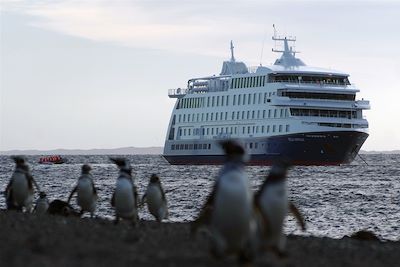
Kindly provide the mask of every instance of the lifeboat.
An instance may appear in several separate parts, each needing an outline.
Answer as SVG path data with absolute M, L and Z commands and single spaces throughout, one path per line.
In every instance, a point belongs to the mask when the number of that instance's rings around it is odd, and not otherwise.
M 66 162 L 67 161 L 60 156 L 56 155 L 52 156 L 50 156 L 42 157 L 40 158 L 38 163 L 41 164 L 62 164 Z

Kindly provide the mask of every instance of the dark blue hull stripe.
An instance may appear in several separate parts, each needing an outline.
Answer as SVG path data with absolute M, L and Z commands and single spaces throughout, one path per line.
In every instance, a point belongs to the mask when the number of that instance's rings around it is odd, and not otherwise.
M 275 137 L 265 138 L 266 145 L 264 153 L 250 154 L 251 158 L 248 165 L 271 165 L 278 157 L 283 157 L 291 160 L 292 164 L 297 165 L 338 165 L 348 163 L 354 160 L 368 136 L 367 133 L 352 131 L 344 131 L 340 132 L 318 132 L 299 134 L 288 135 Z M 170 164 L 177 165 L 218 165 L 224 163 L 224 155 L 164 155 L 164 157 Z

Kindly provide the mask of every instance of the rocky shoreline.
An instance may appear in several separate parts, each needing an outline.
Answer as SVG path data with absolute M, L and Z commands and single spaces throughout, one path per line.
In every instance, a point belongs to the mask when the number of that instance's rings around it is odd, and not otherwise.
M 0 211 L 0 258 L 1 266 L 86 266 L 199 266 L 235 266 L 237 262 L 232 258 L 218 261 L 209 256 L 207 240 L 201 235 L 194 239 L 189 232 L 189 223 L 166 223 L 160 224 L 150 221 L 142 221 L 138 227 L 134 227 L 124 221 L 115 226 L 110 220 L 104 219 L 76 218 L 46 215 L 25 214 L 14 212 Z M 254 266 L 398 266 L 400 259 L 400 242 L 394 242 L 374 240 L 366 241 L 347 237 L 339 239 L 312 237 L 289 236 L 287 244 L 289 256 L 283 260 L 278 259 L 274 254 L 266 253 L 256 259 Z

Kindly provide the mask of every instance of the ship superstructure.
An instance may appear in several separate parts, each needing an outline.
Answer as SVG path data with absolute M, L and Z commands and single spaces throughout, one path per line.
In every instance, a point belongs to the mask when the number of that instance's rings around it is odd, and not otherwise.
M 369 100 L 356 100 L 356 95 L 359 90 L 349 82 L 349 74 L 343 72 L 305 66 L 303 61 L 296 57 L 296 51 L 288 43 L 294 43 L 296 39 L 291 37 L 279 37 L 274 34 L 273 41 L 283 43 L 283 48 L 272 50 L 282 54 L 271 66 L 259 66 L 255 68 L 249 68 L 242 62 L 237 61 L 234 56 L 234 48 L 231 41 L 231 59 L 223 63 L 221 75 L 189 79 L 186 88 L 171 89 L 168 93 L 170 98 L 177 98 L 168 127 L 163 156 L 172 164 L 223 164 L 223 152 L 218 143 L 225 139 L 236 139 L 243 143 L 250 156 L 250 165 L 269 165 L 278 157 L 284 157 L 299 165 L 335 165 L 351 162 L 356 156 L 368 135 L 368 122 L 363 116 L 363 110 L 370 109 Z

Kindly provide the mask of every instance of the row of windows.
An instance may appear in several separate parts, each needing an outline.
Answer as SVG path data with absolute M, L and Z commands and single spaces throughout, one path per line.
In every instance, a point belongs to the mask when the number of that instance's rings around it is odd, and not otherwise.
M 203 97 L 185 98 L 180 99 L 176 109 L 189 108 L 216 107 L 234 105 L 232 106 L 241 105 L 246 105 L 265 104 L 271 101 L 268 99 L 276 93 L 274 92 L 264 92 L 266 93 L 240 94 L 236 94 L 231 97 L 228 95 Z
M 197 97 L 195 98 L 186 98 L 182 99 L 178 102 L 177 109 L 186 108 L 200 108 L 204 107 L 204 103 L 205 99 L 204 97 Z
M 283 91 L 277 93 L 281 95 L 282 96 L 284 96 L 292 98 L 313 99 L 322 99 L 337 100 L 341 100 L 354 101 L 355 99 L 355 94 L 341 94 L 325 93 L 321 93 L 301 92 L 291 92 Z
M 331 127 L 346 128 L 368 128 L 368 124 L 357 124 L 339 123 L 318 123 L 319 126 Z
M 171 150 L 203 150 L 207 150 L 211 149 L 211 144 L 172 144 L 171 146 Z
M 241 111 L 223 112 L 207 113 L 183 114 L 178 114 L 178 123 L 193 122 L 206 122 L 210 121 L 231 120 L 244 120 L 254 119 L 277 118 L 285 118 L 289 116 L 288 109 L 272 109 L 267 110 L 263 110 Z
M 350 119 L 355 118 L 357 118 L 357 112 L 355 111 L 334 110 L 328 110 L 308 109 L 302 109 L 292 108 L 291 107 L 290 112 L 292 116 L 304 116 L 325 117 L 346 118 Z
M 254 87 L 261 87 L 265 85 L 266 80 L 266 76 L 251 76 L 253 77 L 248 77 L 236 78 L 232 79 L 231 84 L 231 89 L 243 88 Z
M 214 127 L 192 128 L 180 128 L 178 132 L 178 136 L 219 136 L 224 136 L 235 135 L 239 133 L 242 134 L 255 134 L 262 133 L 289 132 L 291 127 L 287 124 L 288 125 L 271 125 L 263 126 L 265 125 L 259 126 L 241 126 L 219 127 Z
M 211 144 L 172 144 L 171 146 L 171 150 L 207 150 L 211 149 Z M 259 143 L 255 142 L 250 142 L 244 144 L 245 149 L 258 149 L 259 145 Z M 264 146 L 264 144 L 261 145 Z
M 345 76 L 334 76 L 312 75 L 290 74 L 271 74 L 269 75 L 268 76 L 268 82 L 278 82 L 301 83 L 312 83 L 323 84 L 344 85 L 350 85 L 350 83 L 347 77 Z

